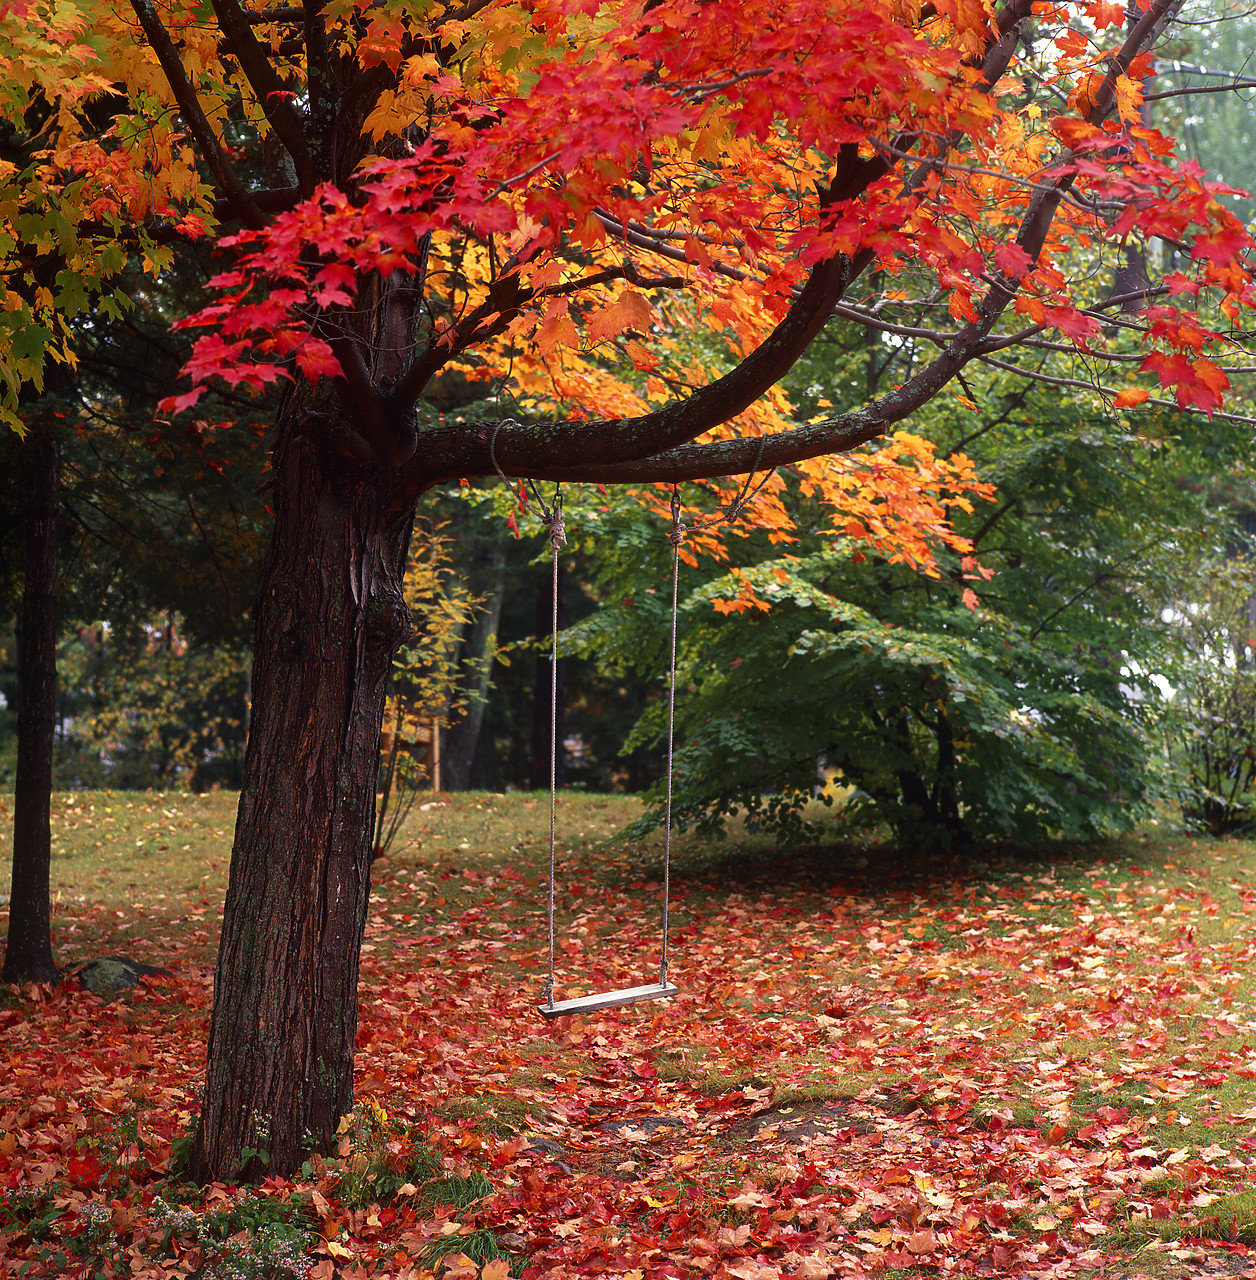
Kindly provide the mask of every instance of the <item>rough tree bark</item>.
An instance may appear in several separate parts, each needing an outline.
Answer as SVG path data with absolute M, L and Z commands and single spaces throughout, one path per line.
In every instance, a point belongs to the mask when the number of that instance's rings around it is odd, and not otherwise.
M 60 447 L 50 428 L 34 428 L 27 446 L 29 489 L 28 528 L 19 655 L 18 745 L 15 780 L 12 879 L 9 926 L 1 982 L 56 981 L 59 972 L 52 954 L 50 911 L 50 801 L 55 718 Z
M 414 503 L 394 500 L 388 474 L 337 449 L 334 427 L 305 412 L 295 395 L 282 412 L 274 453 L 274 533 L 260 579 L 256 611 L 253 710 L 220 947 L 202 1120 L 193 1149 L 192 1176 L 211 1180 L 237 1168 L 243 1148 L 267 1152 L 271 1170 L 294 1170 L 313 1150 L 329 1151 L 340 1117 L 352 1109 L 359 953 L 370 891 L 370 845 L 382 719 L 390 664 L 410 622 L 401 587 Z M 237 1171 L 245 1177 L 265 1172 L 255 1156 Z

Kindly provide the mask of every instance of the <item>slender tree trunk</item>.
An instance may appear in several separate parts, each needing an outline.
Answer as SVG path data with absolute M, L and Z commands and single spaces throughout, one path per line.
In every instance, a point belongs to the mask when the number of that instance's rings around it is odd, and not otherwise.
M 942 830 L 953 833 L 953 843 L 961 842 L 966 835 L 959 811 L 959 796 L 956 773 L 957 765 L 953 731 L 944 706 L 939 706 L 935 731 L 937 743 L 936 779 L 933 791 L 937 823 Z
M 445 790 L 467 790 L 471 785 L 491 677 L 490 663 L 485 660 L 498 631 L 505 587 L 505 551 L 494 545 L 489 552 L 490 582 L 482 610 L 475 617 L 460 657 L 464 670 L 461 682 L 469 697 L 466 714 L 448 730 L 442 760 L 443 784 Z
M 556 785 L 560 787 L 565 783 L 565 753 L 562 748 L 565 735 L 565 660 L 559 659 L 556 672 L 552 667 L 548 645 L 546 651 L 537 656 L 535 671 L 532 741 L 530 764 L 530 784 L 533 790 L 548 790 L 551 777 L 551 710 L 556 710 L 555 741 L 559 744 L 555 760 L 554 777 Z M 538 636 L 549 637 L 553 626 L 553 578 L 547 566 L 543 584 L 537 594 L 536 628 Z M 565 567 L 560 557 L 558 568 L 558 626 L 560 630 L 567 624 Z M 557 682 L 556 709 L 551 706 L 551 679 Z
M 274 453 L 274 531 L 261 574 L 255 616 L 252 715 L 218 961 L 204 1100 L 192 1158 L 192 1175 L 202 1181 L 292 1174 L 311 1153 L 331 1151 L 340 1117 L 352 1110 L 359 957 L 369 899 L 372 829 L 381 727 L 391 661 L 410 624 L 401 588 L 414 503 L 391 503 L 391 473 L 338 454 L 329 415 L 303 415 L 295 394 L 281 413 Z M 244 1148 L 267 1152 L 267 1159 L 241 1156 Z
M 51 429 L 34 430 L 28 448 L 30 502 L 19 658 L 18 744 L 15 783 L 12 878 L 9 926 L 1 982 L 56 981 L 59 972 L 52 956 L 50 916 L 50 804 L 55 717 L 57 615 L 59 444 Z

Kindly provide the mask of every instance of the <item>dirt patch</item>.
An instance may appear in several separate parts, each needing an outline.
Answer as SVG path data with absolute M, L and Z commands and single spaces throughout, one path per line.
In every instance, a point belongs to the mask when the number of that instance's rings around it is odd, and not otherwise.
M 819 1137 L 834 1137 L 845 1131 L 857 1134 L 872 1133 L 876 1127 L 862 1114 L 853 1114 L 851 1102 L 844 1100 L 818 1100 L 813 1102 L 801 1102 L 791 1106 L 775 1108 L 736 1120 L 729 1127 L 725 1136 L 726 1145 L 739 1145 L 747 1141 L 775 1139 L 785 1142 L 802 1142 Z

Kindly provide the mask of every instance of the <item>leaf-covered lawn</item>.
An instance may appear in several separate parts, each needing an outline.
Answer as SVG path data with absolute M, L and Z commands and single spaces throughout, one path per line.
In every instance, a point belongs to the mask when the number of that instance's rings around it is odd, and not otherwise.
M 71 886 L 96 878 L 99 894 L 63 891 L 55 918 L 61 963 L 123 952 L 174 971 L 107 1005 L 78 985 L 9 993 L 0 1007 L 0 1275 L 466 1277 L 606 1275 L 751 1278 L 921 1274 L 1184 1276 L 1246 1274 L 1255 1242 L 1256 1028 L 1251 969 L 1256 931 L 1256 854 L 1249 845 L 1177 838 L 1133 840 L 1037 862 L 960 868 L 881 854 L 783 857 L 758 847 L 725 858 L 686 844 L 674 869 L 672 976 L 680 998 L 548 1024 L 535 1013 L 545 952 L 545 798 L 453 796 L 413 815 L 404 846 L 380 864 L 363 962 L 357 1114 L 346 1122 L 339 1155 L 251 1191 L 187 1186 L 171 1170 L 197 1105 L 231 798 L 113 796 L 58 804 L 62 856 L 103 841 Z M 571 796 L 560 809 L 563 913 L 557 955 L 562 995 L 651 981 L 658 974 L 657 849 L 594 843 L 637 810 L 629 800 Z M 205 822 L 193 843 L 213 871 L 148 859 L 149 880 L 135 881 L 133 849 L 150 823 L 178 828 L 188 812 Z

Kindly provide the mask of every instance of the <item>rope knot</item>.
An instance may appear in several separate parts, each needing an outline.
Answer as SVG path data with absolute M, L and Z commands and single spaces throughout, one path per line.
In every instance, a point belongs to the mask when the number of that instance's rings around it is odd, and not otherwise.
M 685 534 L 687 530 L 684 524 L 677 520 L 670 531 L 667 536 L 669 544 L 674 548 L 678 549 L 683 543 Z
M 555 552 L 566 546 L 566 539 L 564 521 L 560 510 L 555 508 L 544 522 L 548 525 L 550 547 Z

